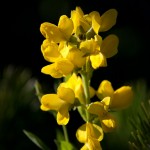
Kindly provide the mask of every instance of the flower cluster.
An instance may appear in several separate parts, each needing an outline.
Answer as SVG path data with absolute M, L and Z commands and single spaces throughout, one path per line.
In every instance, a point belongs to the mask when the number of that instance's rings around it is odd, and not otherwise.
M 83 119 L 84 119 L 85 123 L 78 128 L 76 134 L 78 141 L 84 144 L 81 150 L 98 150 L 102 149 L 100 143 L 103 138 L 104 134 L 103 132 L 109 132 L 116 128 L 116 121 L 114 117 L 111 113 L 112 109 L 114 111 L 126 108 L 132 102 L 133 92 L 131 86 L 123 86 L 116 90 L 114 90 L 112 86 L 110 81 L 106 80 L 102 81 L 98 89 L 94 89 L 90 84 L 91 79 L 93 71 L 98 68 L 107 66 L 107 59 L 117 54 L 119 41 L 117 36 L 113 34 L 103 37 L 99 33 L 107 31 L 110 29 L 116 24 L 117 13 L 116 9 L 111 9 L 107 11 L 101 15 L 97 11 L 93 11 L 89 14 L 85 14 L 80 7 L 76 7 L 76 9 L 71 11 L 71 15 L 70 18 L 65 15 L 61 16 L 57 25 L 47 22 L 42 23 L 40 27 L 40 31 L 45 38 L 41 46 L 41 51 L 45 60 L 49 62 L 49 64 L 41 69 L 42 73 L 52 76 L 54 78 L 63 78 L 67 79 L 58 86 L 56 94 L 46 94 L 42 96 L 41 101 L 41 109 L 44 111 L 48 111 L 53 110 L 57 112 L 57 116 L 56 120 L 59 125 L 66 125 L 69 121 L 70 117 L 69 112 L 72 109 L 76 108 Z

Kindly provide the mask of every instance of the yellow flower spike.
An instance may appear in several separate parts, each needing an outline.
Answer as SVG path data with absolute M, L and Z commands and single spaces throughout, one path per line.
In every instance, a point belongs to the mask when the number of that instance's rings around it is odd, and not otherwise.
M 58 97 L 66 101 L 67 103 L 72 104 L 73 104 L 75 99 L 75 95 L 73 90 L 69 88 L 66 88 L 62 85 L 64 84 L 60 84 L 58 88 L 57 89 L 57 93 Z
M 59 43 L 61 41 L 67 40 L 66 39 L 64 35 L 57 26 L 48 22 L 45 22 L 41 24 L 40 29 L 41 32 L 44 37 L 49 40 L 54 42 Z
M 84 143 L 86 144 L 80 149 L 83 150 L 96 150 L 94 149 L 99 150 L 101 150 L 101 147 L 99 142 L 103 139 L 103 131 L 101 127 L 95 124 L 89 123 L 87 123 L 79 127 L 76 133 L 76 136 L 79 142 Z
M 80 68 L 84 66 L 82 65 L 85 65 L 86 61 L 86 57 L 84 57 L 84 53 L 78 49 L 76 48 L 71 48 L 69 51 L 69 52 L 66 58 L 72 62 L 76 68 Z
M 110 81 L 106 80 L 103 80 L 99 86 L 97 91 L 96 94 L 98 98 L 102 100 L 103 98 L 108 96 L 112 97 L 114 92 L 114 90 Z
M 110 9 L 103 14 L 102 15 L 100 19 L 100 27 L 99 32 L 102 32 L 107 31 L 113 27 L 116 23 L 116 21 L 118 13 L 116 9 Z
M 47 39 L 45 39 L 42 44 L 41 46 L 41 50 L 45 60 L 49 61 L 50 62 L 54 62 L 58 60 L 58 59 L 62 57 L 59 51 L 58 50 L 58 45 L 56 43 L 52 42 L 51 42 Z
M 132 103 L 133 99 L 133 92 L 131 87 L 129 86 L 123 86 L 121 87 L 115 91 L 113 96 L 111 102 L 110 108 L 112 109 L 119 110 L 117 109 L 122 109 L 126 108 Z
M 102 41 L 101 48 L 100 52 L 107 58 L 109 58 L 117 54 L 118 50 L 119 40 L 117 36 L 113 34 L 109 35 Z
M 87 40 L 80 43 L 80 47 L 81 51 L 85 54 L 85 56 L 91 55 L 95 55 L 99 53 L 100 49 L 100 47 L 98 43 L 93 39 L 89 40 Z
M 58 27 L 63 33 L 65 36 L 67 41 L 68 41 L 73 31 L 74 26 L 73 25 L 73 21 L 65 15 L 62 15 L 59 20 Z

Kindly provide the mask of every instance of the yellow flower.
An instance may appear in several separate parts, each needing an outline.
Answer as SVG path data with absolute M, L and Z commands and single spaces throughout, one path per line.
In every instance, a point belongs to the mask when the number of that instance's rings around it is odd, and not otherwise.
M 84 124 L 77 129 L 76 136 L 79 142 L 84 143 L 84 146 L 80 149 L 83 150 L 102 150 L 100 143 L 100 142 L 103 138 L 103 131 L 101 127 L 95 124 L 90 123 L 86 123 Z
M 76 9 L 71 11 L 71 18 L 73 22 L 74 26 L 74 33 L 78 34 L 77 33 L 79 29 L 80 31 L 80 27 L 82 31 L 83 29 L 83 32 L 86 32 L 88 29 L 89 31 L 90 25 L 86 19 L 85 17 L 84 19 L 84 13 L 80 7 L 76 7 Z
M 74 66 L 68 59 L 62 58 L 63 59 L 58 59 L 57 61 L 52 64 L 45 66 L 41 69 L 41 72 L 45 74 L 50 75 L 54 78 L 59 78 L 69 75 L 71 72 L 72 74 L 72 72 L 74 68 Z
M 101 17 L 99 13 L 100 12 L 94 11 L 92 11 L 92 12 L 88 14 L 84 14 L 84 13 L 80 7 L 76 7 L 76 9 L 72 11 L 71 12 L 71 19 L 73 20 L 74 26 L 74 30 L 75 34 L 80 27 L 82 28 L 84 32 L 86 32 L 90 29 L 92 28 L 97 35 L 100 32 L 108 31 L 111 28 L 116 24 L 117 14 L 118 14 L 116 9 L 110 9 L 104 13 L 103 13 Z
M 40 27 L 40 30 L 43 36 L 47 39 L 54 42 L 59 43 L 62 41 L 68 41 L 72 33 L 73 29 L 73 24 L 72 20 L 65 15 L 62 15 L 59 20 L 58 26 L 55 25 L 51 23 L 47 22 L 42 23 Z
M 123 86 L 114 91 L 113 86 L 112 88 L 111 82 L 107 81 L 109 80 L 105 80 L 101 82 L 97 91 L 97 97 L 98 95 L 99 99 L 103 99 L 105 97 L 110 97 L 110 101 L 109 108 L 115 110 L 123 109 L 128 107 L 132 102 L 133 98 L 133 91 L 131 86 Z
M 118 14 L 116 9 L 109 9 L 109 10 L 102 14 L 102 16 L 100 16 L 99 12 L 95 11 L 93 11 L 88 15 L 92 18 L 88 20 L 90 21 L 91 22 L 93 30 L 94 30 L 97 35 L 100 31 L 101 32 L 108 31 L 110 29 L 116 24 L 117 14 Z
M 44 59 L 48 61 L 49 62 L 54 62 L 58 60 L 60 58 L 62 58 L 62 56 L 60 52 L 59 51 L 59 47 L 56 43 L 52 42 L 51 42 L 47 39 L 45 39 L 42 44 L 41 47 L 41 49 Z
M 69 88 L 64 87 L 63 84 L 60 84 L 57 90 L 57 94 L 47 94 L 42 96 L 41 101 L 41 109 L 44 111 L 54 110 L 57 111 L 57 123 L 60 125 L 66 125 L 69 121 L 69 110 L 71 107 L 71 105 L 73 105 L 75 100 L 75 96 L 73 90 Z
M 118 51 L 118 47 L 119 41 L 118 37 L 116 35 L 110 34 L 112 35 L 108 35 L 103 41 L 100 36 L 96 35 L 95 38 L 95 42 L 96 40 L 98 44 L 99 43 L 100 50 L 98 54 L 92 55 L 90 56 L 91 64 L 94 69 L 97 69 L 99 67 L 103 67 L 107 66 L 107 61 L 106 59 L 111 57 L 115 55 Z
M 83 87 L 83 83 L 81 77 L 76 75 L 77 74 L 73 73 L 70 78 L 66 81 L 65 86 L 66 87 L 70 88 L 74 91 L 76 99 L 77 98 L 81 104 L 86 104 L 86 101 Z M 93 87 L 89 86 L 90 96 L 91 98 L 95 95 L 95 91 Z
M 108 98 L 107 96 L 104 101 L 106 101 L 109 103 L 99 102 L 98 101 L 90 104 L 87 109 L 89 113 L 90 112 L 92 114 L 94 114 L 98 116 L 103 130 L 105 132 L 109 132 L 113 131 L 116 127 L 116 123 L 115 119 L 108 111 L 108 107 L 110 100 L 109 96 Z

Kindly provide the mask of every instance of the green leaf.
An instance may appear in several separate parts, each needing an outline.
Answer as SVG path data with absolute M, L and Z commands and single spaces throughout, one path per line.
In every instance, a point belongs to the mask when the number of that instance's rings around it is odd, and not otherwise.
M 60 150 L 77 150 L 70 142 L 64 141 L 59 141 L 55 140 L 56 146 L 57 144 L 57 149 Z
M 24 134 L 37 146 L 41 149 L 44 150 L 49 150 L 48 146 L 45 145 L 41 139 L 34 134 L 25 130 L 23 130 Z

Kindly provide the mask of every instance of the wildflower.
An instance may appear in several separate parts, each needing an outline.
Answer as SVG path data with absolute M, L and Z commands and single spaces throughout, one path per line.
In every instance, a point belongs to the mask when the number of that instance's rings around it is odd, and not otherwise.
M 92 114 L 94 114 L 98 116 L 100 123 L 104 132 L 109 132 L 113 131 L 116 127 L 116 123 L 115 119 L 108 111 L 108 107 L 110 102 L 110 98 L 108 97 L 106 97 L 102 102 L 98 101 L 94 102 L 89 105 L 87 109 L 89 113 L 90 112 Z
M 76 75 L 74 72 L 67 81 L 66 80 L 65 86 L 72 89 L 74 91 L 76 99 L 77 98 L 81 104 L 86 104 L 85 96 L 83 87 L 83 83 L 81 77 Z M 95 91 L 93 87 L 89 86 L 90 97 L 92 98 L 95 94 Z
M 91 28 L 93 29 L 96 34 L 98 34 L 98 32 L 103 32 L 108 30 L 114 26 L 116 24 L 117 12 L 115 9 L 111 9 L 107 11 L 103 14 L 102 15 L 101 17 L 99 13 L 100 12 L 94 11 L 92 11 L 92 12 L 88 14 L 84 14 L 84 13 L 80 7 L 76 7 L 76 9 L 72 11 L 71 12 L 71 19 L 73 20 L 74 28 L 74 33 L 77 33 L 80 28 L 80 30 L 82 29 L 85 33 L 90 30 L 91 30 Z
M 114 110 L 118 110 L 126 108 L 130 105 L 133 99 L 133 91 L 131 86 L 123 86 L 114 91 L 113 86 L 112 88 L 111 82 L 110 82 L 107 80 L 103 80 L 99 86 L 99 87 L 97 91 L 97 97 L 98 95 L 99 99 L 102 99 L 106 97 L 110 97 L 110 99 L 109 108 Z
M 47 22 L 42 23 L 40 27 L 40 30 L 43 36 L 50 41 L 52 41 L 56 43 L 60 43 L 62 41 L 68 41 L 72 33 L 73 29 L 73 24 L 72 20 L 65 15 L 62 15 L 59 20 L 58 25 L 58 26 L 55 25 L 51 23 Z
M 103 138 L 103 131 L 101 127 L 95 124 L 93 124 L 88 122 L 84 124 L 77 129 L 76 136 L 79 142 L 84 143 L 84 146 L 80 149 L 83 150 L 102 150 L 100 143 L 100 142 Z
M 69 111 L 71 107 L 74 103 L 75 99 L 75 96 L 73 90 L 69 88 L 64 87 L 61 83 L 57 89 L 57 94 L 47 94 L 42 96 L 41 101 L 41 109 L 44 111 L 54 110 L 57 111 L 57 123 L 60 125 L 66 125 L 69 121 Z
M 97 69 L 99 67 L 103 67 L 107 66 L 107 62 L 106 59 L 111 57 L 115 55 L 118 51 L 118 47 L 119 41 L 117 36 L 113 34 L 110 34 L 112 35 L 108 35 L 103 41 L 102 39 L 99 35 L 95 35 L 94 37 L 95 39 L 88 40 L 81 42 L 80 47 L 80 48 L 85 54 L 86 55 L 90 55 L 90 59 L 92 67 L 95 69 Z

